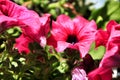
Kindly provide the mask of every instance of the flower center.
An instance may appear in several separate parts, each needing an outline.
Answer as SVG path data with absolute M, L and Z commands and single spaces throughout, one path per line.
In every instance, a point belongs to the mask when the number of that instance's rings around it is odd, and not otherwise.
M 72 44 L 76 44 L 74 43 L 78 42 L 77 37 L 74 35 L 69 35 L 66 41 L 67 42 Z

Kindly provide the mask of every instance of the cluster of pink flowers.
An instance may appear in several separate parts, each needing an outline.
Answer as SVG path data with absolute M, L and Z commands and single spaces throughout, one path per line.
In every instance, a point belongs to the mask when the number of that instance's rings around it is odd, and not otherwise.
M 45 45 L 53 46 L 57 52 L 65 52 L 63 51 L 67 48 L 74 49 L 78 50 L 80 54 L 80 58 L 83 58 L 83 61 L 80 66 L 74 68 L 71 73 L 72 75 L 72 80 L 111 80 L 112 78 L 112 68 L 115 67 L 119 67 L 120 65 L 120 42 L 120 24 L 118 24 L 114 21 L 110 21 L 107 25 L 106 30 L 102 30 L 102 29 L 97 30 L 97 26 L 94 20 L 90 21 L 89 21 L 84 18 L 80 16 L 78 16 L 75 18 L 71 20 L 69 16 L 62 14 L 58 16 L 56 21 L 50 21 L 50 14 L 44 14 L 44 15 L 40 17 L 37 13 L 22 6 L 20 6 L 8 0 L 0 0 L 0 33 L 11 27 L 15 26 L 19 26 L 21 28 L 22 32 L 21 36 L 20 37 L 16 39 L 16 43 L 14 47 L 18 49 L 19 53 L 24 53 L 28 54 L 30 51 L 28 47 L 29 43 L 36 42 L 42 46 L 43 47 L 47 46 Z M 105 46 L 106 50 L 105 54 L 99 65 L 99 67 L 95 69 L 89 69 L 93 67 L 94 61 L 90 55 L 89 54 L 88 55 L 91 44 L 95 41 L 97 47 L 101 45 Z M 47 38 L 48 32 L 50 32 L 50 36 L 48 37 Z M 51 31 L 50 29 L 50 23 L 52 27 Z

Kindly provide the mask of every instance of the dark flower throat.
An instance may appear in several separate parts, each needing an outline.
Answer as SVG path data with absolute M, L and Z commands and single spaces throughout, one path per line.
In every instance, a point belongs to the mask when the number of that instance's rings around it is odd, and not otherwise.
M 67 42 L 73 44 L 77 43 L 78 41 L 77 37 L 74 35 L 69 35 L 66 41 Z

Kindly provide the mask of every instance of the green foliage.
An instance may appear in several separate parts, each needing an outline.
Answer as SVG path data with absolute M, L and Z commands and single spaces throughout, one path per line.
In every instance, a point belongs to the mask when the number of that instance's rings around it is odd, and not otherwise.
M 28 54 L 27 55 L 23 53 L 21 54 L 16 50 L 18 49 L 14 49 L 13 44 L 14 46 L 14 38 L 15 40 L 16 36 L 12 36 L 13 33 L 14 35 L 15 30 L 18 29 L 18 33 L 20 29 L 16 28 L 12 28 L 2 33 L 1 37 L 2 35 L 5 39 L 5 41 L 1 44 L 4 44 L 4 49 L 0 55 L 0 79 L 7 80 L 40 80 L 61 80 L 59 79 L 66 80 L 70 80 L 71 76 L 71 74 L 69 66 L 73 63 L 68 62 L 68 56 L 69 58 L 69 59 L 73 59 L 73 56 L 75 59 L 75 56 L 68 55 L 63 53 L 57 53 L 52 47 L 48 46 L 44 47 L 46 48 L 41 48 L 38 43 L 31 43 L 29 46 L 31 50 L 32 51 Z M 69 52 L 69 50 L 65 51 L 68 52 Z
M 110 20 L 114 20 L 118 22 L 119 23 L 120 23 L 120 19 L 119 15 L 120 11 L 120 1 L 115 0 L 117 1 L 113 0 L 107 0 L 104 7 L 100 8 L 101 9 L 96 9 L 92 10 L 91 15 L 89 18 L 89 19 L 93 19 L 97 21 L 97 24 L 99 28 L 101 28 L 105 29 L 107 27 L 105 27 L 107 22 Z
M 100 46 L 96 48 L 95 49 L 95 44 L 94 42 L 91 46 L 91 48 L 89 52 L 90 56 L 91 55 L 94 60 L 101 60 L 105 52 L 105 47 L 104 46 Z
M 90 14 L 89 6 L 93 5 L 91 4 L 85 5 L 85 0 L 73 0 L 75 1 L 71 0 L 14 0 L 15 2 L 24 6 L 28 7 L 28 8 L 33 10 L 37 12 L 41 15 L 45 13 L 49 13 L 51 14 L 53 19 L 56 19 L 57 16 L 61 14 L 65 14 L 68 15 L 73 18 L 77 15 L 82 15 L 87 18 L 91 15 Z

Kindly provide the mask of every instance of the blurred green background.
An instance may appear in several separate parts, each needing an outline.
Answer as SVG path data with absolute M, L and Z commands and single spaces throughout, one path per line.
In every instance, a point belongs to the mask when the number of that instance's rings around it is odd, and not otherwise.
M 93 19 L 97 22 L 99 28 L 105 28 L 106 23 L 110 20 L 114 20 L 118 22 L 119 24 L 120 22 L 120 0 L 12 0 L 19 4 L 27 7 L 30 9 L 34 10 L 40 14 L 41 15 L 45 13 L 49 13 L 52 14 L 53 19 L 56 19 L 57 16 L 61 14 L 65 14 L 71 16 L 69 17 L 73 18 L 78 15 L 84 16 L 86 18 L 90 20 Z

